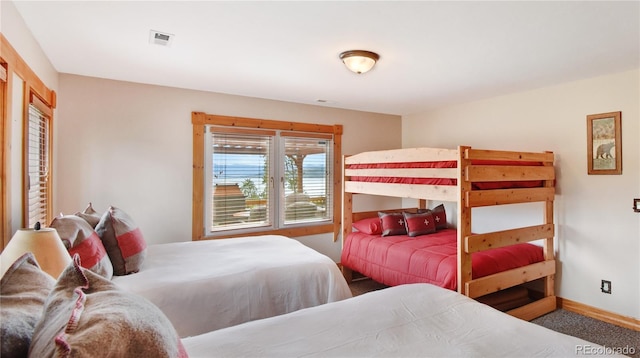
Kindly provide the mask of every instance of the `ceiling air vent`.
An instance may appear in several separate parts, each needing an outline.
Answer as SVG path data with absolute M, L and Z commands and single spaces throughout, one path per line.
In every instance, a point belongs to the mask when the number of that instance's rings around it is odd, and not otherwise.
M 149 39 L 149 43 L 152 44 L 164 46 L 171 46 L 174 36 L 173 34 L 165 33 L 153 30 L 150 31 Z

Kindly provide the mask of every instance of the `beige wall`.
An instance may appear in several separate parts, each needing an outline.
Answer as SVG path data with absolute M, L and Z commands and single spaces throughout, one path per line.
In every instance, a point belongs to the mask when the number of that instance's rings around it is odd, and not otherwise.
M 71 213 L 83 209 L 90 200 L 98 211 L 103 211 L 110 205 L 118 206 L 132 215 L 150 244 L 191 240 L 192 173 L 192 136 L 191 111 L 198 111 L 223 115 L 326 124 L 340 124 L 344 125 L 343 150 L 345 154 L 369 150 L 396 148 L 401 144 L 401 122 L 400 117 L 243 97 L 61 74 L 56 139 L 58 143 L 55 168 L 57 189 L 54 205 L 56 212 Z M 341 245 L 333 242 L 332 235 L 317 235 L 299 240 L 339 261 Z
M 559 261 L 557 281 L 558 296 L 631 317 L 640 318 L 640 214 L 631 211 L 632 199 L 640 197 L 640 92 L 639 88 L 640 72 L 636 70 L 536 90 L 438 109 L 428 112 L 403 117 L 403 147 L 425 146 L 454 148 L 458 145 L 468 145 L 479 148 L 511 150 L 552 151 L 556 154 L 557 176 L 555 211 L 556 223 L 556 254 Z M 586 148 L 586 115 L 622 110 L 623 175 L 587 175 Z M 513 222 L 541 222 L 542 218 L 535 213 L 535 205 L 526 204 L 524 208 L 507 207 L 491 210 L 474 209 L 474 231 L 480 232 L 489 227 L 507 227 Z M 612 295 L 601 293 L 599 288 L 601 279 L 612 280 Z

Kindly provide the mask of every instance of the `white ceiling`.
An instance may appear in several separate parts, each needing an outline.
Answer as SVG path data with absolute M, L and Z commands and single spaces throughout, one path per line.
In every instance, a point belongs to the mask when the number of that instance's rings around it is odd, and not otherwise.
M 331 1 L 194 1 L 16 1 L 15 6 L 58 72 L 119 80 L 390 114 L 409 114 L 452 103 L 472 100 L 634 69 L 640 67 L 640 2 L 636 1 L 499 1 L 495 2 L 477 1 Z M 371 72 L 360 75 L 349 72 L 338 58 L 340 51 L 362 49 L 380 53 L 381 59 Z M 151 46 L 148 41 L 150 29 L 175 34 L 172 47 Z

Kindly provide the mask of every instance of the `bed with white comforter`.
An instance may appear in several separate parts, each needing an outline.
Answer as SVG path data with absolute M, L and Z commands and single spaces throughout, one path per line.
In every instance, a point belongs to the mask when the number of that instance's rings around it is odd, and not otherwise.
M 170 320 L 181 337 L 196 335 L 254 320 L 292 312 L 300 309 L 336 301 L 351 297 L 351 292 L 336 264 L 331 259 L 293 239 L 276 235 L 150 245 L 142 269 L 137 273 L 124 276 L 114 276 L 112 280 L 121 287 L 145 297 L 160 308 Z
M 194 337 L 182 339 L 190 357 L 373 357 L 568 357 L 579 355 L 602 355 L 607 352 L 601 347 L 586 341 L 559 333 L 508 315 L 455 292 L 428 284 L 411 284 L 393 287 L 365 294 L 351 299 L 302 310 L 293 313 L 247 323 Z

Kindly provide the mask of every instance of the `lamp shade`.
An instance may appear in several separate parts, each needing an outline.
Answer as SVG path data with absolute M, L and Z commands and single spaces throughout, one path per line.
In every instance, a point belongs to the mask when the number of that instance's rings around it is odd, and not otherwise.
M 57 279 L 62 272 L 71 262 L 71 258 L 60 237 L 55 229 L 51 228 L 44 228 L 39 230 L 31 229 L 19 229 L 14 235 L 3 251 L 0 255 L 0 268 L 2 276 L 10 266 L 20 257 L 25 253 L 32 252 L 35 258 L 42 270 Z
M 352 50 L 343 52 L 339 56 L 347 68 L 352 71 L 359 74 L 367 72 L 373 68 L 379 58 L 379 55 L 373 52 L 361 50 Z

